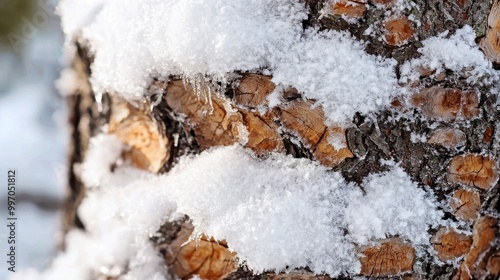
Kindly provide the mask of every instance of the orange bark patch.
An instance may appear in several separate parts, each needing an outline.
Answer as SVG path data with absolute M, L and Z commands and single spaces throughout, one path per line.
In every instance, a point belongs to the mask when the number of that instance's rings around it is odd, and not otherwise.
M 392 100 L 391 105 L 392 108 L 400 112 L 404 113 L 408 112 L 411 108 L 408 103 L 406 98 L 403 96 L 397 96 Z
M 298 134 L 310 148 L 315 157 L 321 164 L 331 167 L 336 166 L 346 158 L 354 156 L 347 146 L 344 128 L 332 126 L 328 128 L 325 124 L 325 115 L 321 107 L 312 107 L 313 103 L 309 101 L 293 101 L 289 107 L 276 109 L 263 114 L 243 108 L 234 108 L 227 99 L 212 95 L 212 107 L 208 103 L 198 99 L 190 86 L 186 86 L 180 81 L 171 81 L 166 88 L 165 98 L 168 105 L 174 111 L 186 117 L 188 123 L 194 131 L 196 140 L 203 150 L 216 145 L 230 145 L 239 142 L 259 153 L 274 151 L 282 151 L 284 147 L 283 140 L 280 134 L 280 127 L 276 124 L 275 119 L 281 121 L 284 127 Z M 259 85 L 247 85 L 242 88 L 247 91 L 259 91 Z M 251 80 L 269 79 L 264 76 L 252 75 Z
M 439 81 L 443 81 L 447 78 L 447 74 L 442 72 L 441 73 L 437 73 L 434 78 L 434 80 Z
M 466 139 L 466 134 L 461 131 L 457 129 L 437 129 L 433 131 L 428 141 L 428 143 L 432 144 L 436 144 L 442 146 L 446 148 L 454 148 L 459 147 L 465 145 Z
M 453 279 L 467 280 L 472 279 L 478 279 L 487 273 L 486 269 L 488 268 L 486 261 L 488 256 L 490 256 L 495 252 L 491 252 L 492 244 L 499 234 L 498 222 L 495 218 L 489 217 L 482 217 L 477 220 L 474 226 L 472 248 L 462 263 Z
M 365 255 L 360 260 L 362 266 L 361 270 L 361 274 L 365 276 L 375 276 L 375 277 L 399 275 L 408 272 L 412 271 L 415 258 L 415 250 L 411 245 L 404 243 L 400 238 L 392 238 L 386 240 L 378 246 L 361 248 L 361 252 Z
M 324 124 L 325 118 L 323 110 L 319 107 L 312 107 L 314 103 L 307 101 L 294 101 L 289 107 L 281 109 L 281 114 L 279 118 L 285 127 L 296 132 L 310 145 L 315 146 L 321 139 L 326 129 L 326 125 Z
M 290 87 L 286 89 L 281 93 L 281 94 L 284 99 L 287 100 L 293 100 L 297 99 L 301 97 L 301 95 L 296 88 Z
M 435 73 L 436 72 L 435 70 L 430 68 L 426 66 L 418 66 L 417 68 L 418 74 L 419 72 L 420 77 L 427 77 Z
M 493 254 L 492 254 L 488 260 L 487 265 L 487 267 L 486 267 L 489 273 L 495 276 L 499 276 L 500 274 L 500 251 L 498 251 Z
M 393 6 L 395 2 L 395 0 L 372 0 L 371 2 L 376 5 L 378 6 L 389 7 Z
M 182 279 L 189 279 L 198 274 L 203 279 L 221 279 L 237 269 L 237 263 L 235 259 L 235 253 L 230 252 L 224 244 L 224 242 L 217 242 L 211 239 L 203 238 L 197 241 L 190 241 L 185 244 L 193 231 L 193 227 L 186 223 L 177 235 L 177 237 L 170 246 L 167 255 L 167 261 L 172 270 L 175 275 Z
M 385 38 L 388 45 L 395 46 L 400 46 L 407 43 L 414 34 L 414 30 L 410 21 L 406 17 L 403 17 L 390 20 L 385 23 Z
M 446 228 L 441 228 L 432 239 L 431 241 L 439 259 L 443 261 L 449 261 L 463 256 L 468 253 L 471 247 L 472 243 L 472 237 L 462 234 L 458 233 L 452 229 Z
M 197 141 L 203 149 L 216 145 L 231 145 L 236 141 L 232 131 L 236 131 L 236 123 L 242 121 L 239 115 L 228 113 L 224 106 L 224 102 L 214 95 L 212 95 L 212 99 L 213 109 L 208 102 L 203 101 L 198 98 L 190 86 L 185 87 L 181 80 L 170 82 L 167 88 L 165 97 L 168 105 L 175 111 L 187 116 L 188 120 L 193 126 Z
M 491 142 L 493 135 L 493 126 L 488 126 L 483 136 L 483 141 L 488 144 Z
M 487 57 L 493 62 L 500 63 L 500 2 L 495 1 L 491 9 L 488 19 L 488 28 L 486 32 L 486 36 L 480 41 L 480 46 Z
M 479 194 L 475 191 L 471 191 L 461 188 L 455 192 L 452 197 L 450 201 L 450 207 L 453 211 L 456 216 L 463 220 L 470 222 L 474 220 L 478 217 L 479 211 L 481 207 L 480 198 Z
M 168 138 L 159 131 L 156 121 L 152 119 L 148 116 L 125 103 L 120 103 L 113 108 L 113 112 L 110 119 L 109 132 L 115 135 L 125 144 L 132 148 L 124 154 L 125 158 L 130 159 L 135 166 L 149 171 L 155 173 L 159 171 L 170 156 L 170 146 Z
M 310 146 L 316 159 L 322 164 L 326 166 L 333 167 L 337 165 L 345 159 L 353 156 L 346 143 L 345 130 L 340 127 L 328 127 L 324 124 L 325 116 L 322 107 L 312 107 L 313 103 L 309 101 L 297 101 L 292 103 L 290 107 L 281 109 L 279 118 L 283 124 L 285 128 L 295 132 L 302 137 L 306 144 Z M 337 148 L 330 144 L 332 141 L 337 142 Z
M 359 3 L 363 1 L 337 0 L 330 4 L 330 10 L 332 14 L 337 15 L 342 15 L 353 18 L 361 18 L 363 17 L 366 10 L 366 6 L 364 5 L 367 3 Z
M 283 149 L 283 143 L 281 137 L 278 133 L 278 127 L 273 120 L 274 116 L 271 112 L 261 116 L 256 113 L 242 111 L 243 121 L 247 129 L 248 133 L 248 141 L 245 146 L 249 147 L 258 152 L 267 151 L 278 151 Z
M 460 183 L 486 190 L 493 186 L 493 184 L 498 180 L 498 171 L 495 160 L 489 157 L 479 156 L 481 155 L 468 154 L 468 155 L 456 157 L 450 162 L 448 179 L 453 183 Z
M 419 108 L 422 112 L 422 113 L 428 117 L 447 121 L 456 120 L 470 119 L 479 115 L 479 102 L 477 93 L 471 90 L 465 91 L 452 88 L 430 87 L 432 88 L 426 88 L 413 95 L 412 100 L 413 105 Z
M 330 167 L 334 167 L 341 163 L 344 159 L 348 158 L 352 158 L 354 156 L 347 146 L 345 133 L 345 129 L 341 127 L 328 127 L 325 132 L 325 133 L 320 141 L 316 146 L 316 148 L 313 153 L 315 157 L 322 165 Z M 331 142 L 338 142 L 337 146 L 331 144 Z
M 198 99 L 192 88 L 184 85 L 181 81 L 173 81 L 168 85 L 165 97 L 168 105 L 175 111 L 187 116 L 188 121 L 192 126 L 195 133 L 195 137 L 198 143 L 204 149 L 214 146 L 221 145 L 231 145 L 237 142 L 241 142 L 245 136 L 244 134 L 248 133 L 248 138 L 246 142 L 246 146 L 252 148 L 255 152 L 260 153 L 283 149 L 283 144 L 277 126 L 272 120 L 273 116 L 270 114 L 263 116 L 243 109 L 237 110 L 231 106 L 228 100 L 212 95 L 212 106 L 207 102 Z
M 267 96 L 275 89 L 275 85 L 271 80 L 271 76 L 266 76 L 254 74 L 249 74 L 242 79 L 239 85 L 235 94 L 235 101 L 239 104 L 251 107 L 256 107 L 260 105 L 265 103 Z

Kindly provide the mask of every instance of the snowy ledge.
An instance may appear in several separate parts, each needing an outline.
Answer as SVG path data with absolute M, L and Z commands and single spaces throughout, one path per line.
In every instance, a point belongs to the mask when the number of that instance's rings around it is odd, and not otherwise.
M 96 92 L 115 91 L 130 101 L 141 99 L 147 92 L 154 79 L 164 80 L 172 76 L 182 77 L 194 85 L 210 83 L 221 95 L 237 71 L 262 72 L 272 75 L 278 92 L 283 88 L 294 87 L 306 98 L 314 100 L 325 109 L 328 124 L 346 122 L 357 112 L 365 115 L 377 111 L 391 102 L 396 95 L 406 95 L 409 91 L 397 82 L 405 84 L 419 76 L 418 69 L 424 68 L 436 71 L 436 75 L 447 69 L 458 72 L 467 69 L 474 69 L 468 80 L 474 85 L 481 77 L 494 76 L 490 83 L 497 79 L 489 61 L 485 58 L 474 41 L 475 33 L 468 25 L 446 40 L 446 34 L 423 41 L 424 46 L 420 49 L 421 57 L 402 66 L 400 82 L 396 77 L 396 60 L 368 55 L 364 50 L 364 45 L 345 32 L 329 31 L 319 31 L 313 28 L 302 29 L 302 21 L 307 18 L 308 11 L 302 2 L 297 0 L 205 1 L 198 0 L 174 1 L 114 1 L 95 0 L 91 1 L 63 0 L 57 9 L 62 18 L 63 29 L 69 41 L 75 38 L 87 41 L 95 58 L 92 67 L 92 86 Z M 201 91 L 199 95 L 207 94 Z
M 330 121 L 341 122 L 351 117 L 357 111 L 364 114 L 375 111 L 379 106 L 387 105 L 398 90 L 394 69 L 395 61 L 368 55 L 363 50 L 363 45 L 355 41 L 350 35 L 340 32 L 319 32 L 313 29 L 302 30 L 302 22 L 308 15 L 303 3 L 289 0 L 217 1 L 189 1 L 109 1 L 76 5 L 76 1 L 63 1 L 59 7 L 65 32 L 68 38 L 78 36 L 88 41 L 95 58 L 92 67 L 93 86 L 98 91 L 107 90 L 119 92 L 128 100 L 140 99 L 154 78 L 164 79 L 173 75 L 180 76 L 194 84 L 210 80 L 214 85 L 221 82 L 223 90 L 234 71 L 265 71 L 273 75 L 273 82 L 283 87 L 294 86 L 308 98 L 316 100 L 325 107 Z M 85 11 L 94 14 L 92 19 L 87 18 Z
M 124 145 L 112 135 L 100 135 L 93 139 L 87 157 L 81 168 L 82 178 L 90 188 L 78 211 L 87 231 L 74 230 L 67 235 L 67 250 L 54 261 L 52 267 L 37 279 L 58 279 L 66 273 L 85 279 L 96 273 L 113 270 L 124 279 L 167 279 L 168 275 L 163 259 L 153 248 L 149 238 L 155 234 L 164 222 L 188 215 L 196 228 L 193 236 L 205 235 L 226 241 L 229 250 L 235 252 L 240 263 L 245 264 L 254 272 L 273 271 L 278 272 L 297 267 L 308 267 L 316 274 L 326 273 L 333 277 L 341 275 L 357 275 L 361 269 L 359 247 L 395 235 L 414 246 L 418 255 L 426 254 L 423 245 L 429 245 L 429 229 L 444 224 L 439 206 L 431 193 L 420 188 L 400 167 L 389 161 L 390 171 L 369 176 L 362 184 L 362 188 L 344 180 L 341 175 L 306 159 L 297 159 L 279 154 L 272 154 L 263 161 L 237 145 L 212 149 L 197 156 L 184 157 L 168 174 L 155 175 L 133 168 L 119 159 Z M 109 171 L 112 164 L 117 166 L 113 172 Z

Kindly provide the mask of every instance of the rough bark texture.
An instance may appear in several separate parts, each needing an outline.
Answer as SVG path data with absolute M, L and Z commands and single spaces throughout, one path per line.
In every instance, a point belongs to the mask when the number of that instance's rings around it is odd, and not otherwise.
M 416 259 L 413 247 L 397 237 L 381 241 L 379 245 L 359 249 L 366 256 L 361 259 L 363 276 L 402 279 L 498 279 L 500 266 L 498 212 L 500 207 L 498 173 L 500 153 L 500 117 L 495 96 L 489 95 L 486 87 L 469 88 L 460 73 L 450 72 L 439 78 L 423 74 L 418 82 L 419 89 L 408 104 L 396 99 L 391 106 L 370 117 L 356 114 L 349 127 L 325 127 L 322 107 L 311 108 L 311 101 L 303 99 L 294 88 L 283 93 L 287 103 L 263 114 L 254 108 L 266 102 L 265 97 L 275 88 L 270 78 L 256 73 L 241 73 L 223 96 L 212 95 L 213 107 L 198 98 L 189 86 L 185 86 L 178 77 L 170 77 L 169 83 L 157 82 L 151 86 L 151 92 L 161 92 L 152 96 L 161 100 L 147 100 L 135 108 L 111 93 L 96 97 L 88 83 L 92 58 L 85 48 L 77 43 L 79 52 L 73 64 L 79 74 L 82 86 L 67 100 L 71 111 L 70 122 L 73 128 L 69 165 L 75 166 L 82 162 L 90 137 L 102 131 L 102 126 L 109 123 L 110 131 L 132 147 L 129 156 L 138 167 L 155 172 L 167 172 L 182 154 L 199 152 L 216 145 L 229 145 L 239 142 L 261 155 L 274 151 L 312 159 L 341 173 L 349 181 L 359 183 L 369 174 L 385 170 L 380 159 L 395 159 L 416 182 L 431 188 L 442 203 L 447 217 L 457 221 L 464 221 L 463 230 L 473 232 L 471 237 L 445 228 L 433 233 L 432 241 L 437 257 L 443 261 L 456 260 L 460 265 Z M 492 5 L 489 1 L 472 1 L 464 0 L 440 1 L 418 0 L 414 8 L 397 14 L 386 13 L 394 1 L 340 1 L 331 7 L 331 15 L 321 17 L 319 12 L 325 1 L 305 0 L 311 14 L 304 26 L 316 26 L 320 29 L 345 30 L 357 38 L 366 41 L 368 53 L 394 58 L 400 64 L 416 56 L 422 40 L 448 30 L 452 32 L 466 24 L 471 25 L 477 33 L 479 41 L 496 36 L 496 21 L 488 18 Z M 160 229 L 160 236 L 152 239 L 174 274 L 183 279 L 199 274 L 206 278 L 247 279 L 331 279 L 323 275 L 314 275 L 306 268 L 300 268 L 288 275 L 269 273 L 254 275 L 243 266 L 239 267 L 223 242 L 204 238 L 198 252 L 193 244 L 180 248 L 191 229 L 187 217 L 185 222 L 167 223 Z M 65 206 L 64 228 L 85 227 L 78 218 L 76 210 L 84 194 L 84 186 L 71 168 L 68 197 Z M 325 140 L 336 136 L 345 147 L 334 147 Z M 411 134 L 425 136 L 428 142 L 412 141 Z M 378 26 L 371 35 L 363 35 L 368 26 Z M 417 28 L 410 16 L 421 21 L 422 26 Z M 415 262 L 421 262 L 421 271 L 414 270 Z M 345 16 L 358 19 L 354 22 L 344 20 Z M 242 133 L 247 133 L 248 141 L 243 141 Z M 130 128 L 131 122 L 138 127 Z M 156 101 L 159 105 L 149 106 Z

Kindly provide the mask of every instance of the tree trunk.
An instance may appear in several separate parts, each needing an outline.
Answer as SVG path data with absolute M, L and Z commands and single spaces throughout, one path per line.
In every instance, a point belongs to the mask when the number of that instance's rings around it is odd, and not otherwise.
M 151 98 L 142 104 L 131 104 L 112 92 L 100 96 L 94 95 L 89 82 L 93 58 L 84 45 L 75 42 L 78 51 L 73 63 L 80 86 L 67 100 L 71 111 L 70 122 L 73 129 L 70 153 L 70 167 L 82 163 L 89 146 L 89 139 L 102 132 L 104 126 L 132 149 L 124 155 L 138 167 L 156 173 L 167 173 L 185 154 L 197 154 L 215 146 L 225 146 L 239 143 L 259 155 L 276 152 L 309 159 L 341 173 L 347 181 L 360 184 L 371 174 L 388 170 L 380 161 L 393 159 L 415 181 L 433 191 L 442 206 L 447 219 L 462 223 L 463 233 L 450 228 L 430 229 L 432 246 L 439 262 L 416 256 L 412 245 L 397 237 L 377 241 L 378 245 L 359 247 L 361 266 L 360 276 L 402 279 L 498 279 L 500 268 L 498 159 L 500 155 L 499 111 L 497 96 L 489 91 L 497 85 L 471 87 L 466 81 L 466 74 L 451 71 L 438 75 L 427 69 L 421 69 L 417 80 L 408 81 L 408 86 L 416 91 L 407 102 L 401 98 L 394 99 L 391 106 L 369 116 L 357 113 L 348 126 L 325 125 L 325 113 L 321 107 L 313 106 L 315 100 L 307 100 L 293 87 L 282 92 L 285 103 L 263 113 L 257 109 L 276 88 L 269 75 L 241 72 L 223 96 L 211 93 L 211 104 L 196 94 L 191 85 L 184 84 L 180 77 L 170 77 L 168 82 L 156 81 L 150 86 Z M 323 30 L 342 30 L 367 43 L 365 49 L 368 53 L 397 60 L 398 76 L 404 63 L 420 56 L 418 49 L 423 46 L 422 42 L 447 30 L 452 34 L 465 25 L 470 25 L 476 33 L 476 41 L 498 70 L 498 1 L 440 1 L 418 0 L 412 9 L 396 12 L 391 8 L 395 1 L 388 0 L 332 1 L 306 0 L 306 4 L 310 11 L 308 19 L 303 22 L 304 28 L 313 26 Z M 306 267 L 292 269 L 289 274 L 269 272 L 257 274 L 234 261 L 234 253 L 228 251 L 225 243 L 205 237 L 198 241 L 187 241 L 193 229 L 187 216 L 182 222 L 166 222 L 151 241 L 163 256 L 172 274 L 186 280 L 196 274 L 205 279 L 329 279 L 329 275 L 315 275 Z M 69 192 L 64 211 L 64 230 L 87 227 L 80 220 L 76 211 L 85 193 L 85 187 L 75 169 L 70 168 Z M 334 136 L 344 144 L 335 147 L 328 142 Z M 149 138 L 147 146 L 143 146 L 137 137 Z M 372 32 L 366 30 L 375 23 L 381 27 Z M 326 6 L 330 13 L 322 16 L 320 10 Z M 418 271 L 413 268 L 420 262 Z

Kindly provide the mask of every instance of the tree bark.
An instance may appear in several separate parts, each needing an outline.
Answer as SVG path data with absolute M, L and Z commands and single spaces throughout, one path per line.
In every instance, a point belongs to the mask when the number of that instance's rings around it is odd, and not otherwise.
M 382 240 L 379 247 L 362 248 L 362 276 L 402 279 L 498 279 L 500 251 L 498 219 L 500 206 L 498 176 L 498 160 L 500 156 L 499 109 L 495 95 L 489 93 L 490 87 L 471 88 L 458 73 L 448 73 L 439 79 L 423 72 L 417 83 L 424 89 L 413 96 L 411 104 L 404 104 L 396 98 L 390 107 L 376 113 L 376 118 L 355 114 L 349 128 L 325 126 L 323 109 L 311 107 L 313 101 L 304 99 L 294 88 L 284 93 L 287 103 L 262 115 L 255 109 L 274 88 L 271 78 L 260 73 L 242 73 L 222 97 L 212 94 L 213 112 L 202 116 L 199 112 L 212 110 L 210 105 L 197 97 L 192 88 L 183 84 L 179 77 L 169 77 L 168 83 L 156 81 L 149 90 L 162 93 L 152 97 L 161 99 L 156 107 L 154 99 L 135 107 L 111 92 L 97 97 L 89 85 L 92 57 L 82 45 L 75 43 L 79 49 L 73 64 L 82 85 L 68 100 L 71 113 L 70 122 L 73 129 L 69 161 L 71 166 L 82 162 L 91 137 L 101 132 L 104 125 L 109 125 L 110 131 L 134 149 L 128 156 L 138 167 L 160 173 L 167 172 L 183 154 L 200 152 L 214 146 L 242 143 L 259 155 L 273 151 L 314 160 L 339 172 L 349 181 L 359 183 L 371 173 L 386 171 L 379 161 L 393 159 L 416 181 L 431 188 L 442 204 L 451 206 L 445 212 L 448 219 L 468 222 L 472 235 L 468 236 L 444 228 L 432 231 L 434 248 L 442 261 L 459 258 L 459 266 L 445 263 L 430 263 L 415 257 L 411 246 L 396 238 Z M 467 24 L 476 31 L 477 39 L 496 67 L 497 61 L 487 40 L 491 37 L 499 38 L 488 17 L 499 6 L 499 2 L 458 0 L 446 1 L 417 0 L 415 7 L 405 14 L 391 15 L 386 13 L 394 3 L 390 0 L 352 1 L 380 8 L 374 9 L 353 8 L 349 1 L 340 1 L 331 5 L 331 15 L 321 17 L 320 10 L 326 2 L 318 0 L 305 0 L 311 16 L 303 23 L 304 27 L 347 31 L 358 39 L 367 42 L 366 49 L 368 53 L 395 59 L 398 63 L 397 70 L 405 62 L 418 56 L 422 41 L 447 30 L 451 33 Z M 184 222 L 165 223 L 159 231 L 161 236 L 152 239 L 173 273 L 185 280 L 196 274 L 208 279 L 330 279 L 324 275 L 314 275 L 306 268 L 298 268 L 289 275 L 269 273 L 255 275 L 244 266 L 211 263 L 208 267 L 191 261 L 189 251 L 197 248 L 182 246 L 192 230 L 187 216 Z M 64 231 L 73 227 L 86 228 L 79 219 L 76 210 L 86 190 L 73 168 L 69 170 L 69 189 L 64 212 Z M 216 249 L 223 258 L 233 258 L 224 243 L 204 238 L 197 251 L 210 257 Z M 141 147 L 133 143 L 134 134 L 126 131 L 132 125 L 134 129 L 147 131 L 153 147 Z M 336 149 L 326 141 L 331 134 L 343 138 L 346 148 Z M 366 35 L 366 29 L 381 18 L 384 25 L 379 31 Z M 412 135 L 427 135 L 427 141 L 412 141 Z M 423 271 L 413 271 L 414 262 L 422 262 Z M 417 27 L 408 17 L 421 21 L 422 27 Z M 124 110 L 128 113 L 125 119 L 115 117 Z M 248 131 L 248 140 L 242 134 L 241 125 Z M 179 114 L 187 115 L 186 121 L 180 121 Z M 229 115 L 227 104 L 236 112 Z M 345 20 L 346 16 L 358 19 L 354 21 Z M 407 118 L 403 114 L 411 114 L 415 118 Z M 183 258 L 174 263 L 173 258 Z M 377 40 L 382 35 L 386 40 Z

